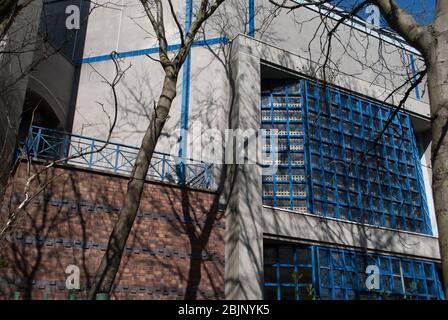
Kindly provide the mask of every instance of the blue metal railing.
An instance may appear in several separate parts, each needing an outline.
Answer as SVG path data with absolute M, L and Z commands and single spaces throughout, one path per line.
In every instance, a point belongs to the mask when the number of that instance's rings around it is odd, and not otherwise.
M 139 149 L 135 147 L 77 135 L 40 127 L 32 126 L 26 141 L 22 142 L 19 156 L 32 158 L 38 160 L 62 160 L 62 163 L 79 167 L 100 170 L 120 174 L 127 174 L 131 172 Z M 171 155 L 158 152 L 154 152 L 147 175 L 148 179 L 169 183 L 181 184 L 182 180 L 178 175 L 178 168 L 182 163 L 185 167 L 185 185 L 192 187 L 204 189 L 213 189 L 213 164 L 190 159 L 183 159 Z

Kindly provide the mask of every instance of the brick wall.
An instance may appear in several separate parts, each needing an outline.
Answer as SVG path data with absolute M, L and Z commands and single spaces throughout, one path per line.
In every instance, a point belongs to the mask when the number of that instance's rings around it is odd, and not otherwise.
M 70 168 L 59 167 L 50 170 L 31 188 L 35 190 L 47 182 L 50 183 L 21 215 L 15 231 L 1 250 L 2 262 L 0 268 L 0 297 L 10 299 L 19 291 L 21 298 L 41 299 L 47 297 L 51 299 L 67 299 L 73 293 L 79 298 L 85 297 L 86 289 L 94 276 L 107 244 L 109 234 L 118 215 L 128 181 L 121 177 Z M 146 183 L 141 204 L 115 283 L 113 298 L 120 299 L 182 299 L 186 298 L 213 299 L 224 299 L 224 218 L 216 203 L 216 196 L 212 193 L 153 183 Z M 21 163 L 17 169 L 7 193 L 8 204 L 2 207 L 2 219 L 24 198 L 24 185 L 27 175 L 26 163 Z M 70 291 L 65 288 L 65 268 L 72 264 L 77 265 L 81 272 L 81 291 Z M 33 170 L 42 168 L 38 164 Z

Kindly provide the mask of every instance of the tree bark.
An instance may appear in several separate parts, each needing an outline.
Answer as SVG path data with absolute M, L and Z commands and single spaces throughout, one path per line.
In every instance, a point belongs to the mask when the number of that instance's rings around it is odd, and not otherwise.
M 432 184 L 436 217 L 442 266 L 442 274 L 445 297 L 448 298 L 448 0 L 437 0 L 434 20 L 432 24 L 425 26 L 419 25 L 411 15 L 400 8 L 395 0 L 374 0 L 370 2 L 379 6 L 380 10 L 390 26 L 413 46 L 421 52 L 424 57 L 428 72 L 428 84 L 431 112 L 432 146 L 431 154 L 432 158 Z
M 115 225 L 109 239 L 108 247 L 102 259 L 89 294 L 89 299 L 95 299 L 97 293 L 110 294 L 115 278 L 120 266 L 122 255 L 124 249 L 139 207 L 147 173 L 157 141 L 160 135 L 168 116 L 173 101 L 176 95 L 176 88 L 178 76 L 178 70 L 171 66 L 165 68 L 166 75 L 161 95 L 158 102 L 152 118 L 144 136 L 130 179 L 128 183 L 128 188 L 118 220 Z
M 448 32 L 446 29 L 443 33 L 438 33 L 428 61 L 429 66 L 428 79 L 432 126 L 432 180 L 436 216 L 438 227 L 438 232 L 439 242 L 442 264 L 442 275 L 445 293 L 448 298 Z

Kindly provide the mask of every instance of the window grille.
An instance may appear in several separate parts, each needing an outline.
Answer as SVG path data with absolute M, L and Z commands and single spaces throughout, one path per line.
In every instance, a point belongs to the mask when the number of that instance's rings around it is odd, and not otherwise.
M 419 155 L 409 115 L 399 112 L 376 145 L 373 145 L 378 133 L 382 131 L 393 111 L 389 107 L 353 94 L 330 87 L 325 87 L 308 80 L 263 81 L 262 106 L 262 128 L 278 134 L 277 145 L 266 145 L 264 150 L 277 153 L 278 159 L 276 163 L 279 169 L 276 174 L 263 177 L 263 184 L 270 184 L 271 193 L 263 195 L 263 204 L 277 206 L 280 201 L 283 208 L 294 210 L 296 201 L 306 200 L 306 207 L 299 210 L 315 214 L 369 224 L 427 234 L 432 234 Z M 298 188 L 306 192 L 295 192 Z

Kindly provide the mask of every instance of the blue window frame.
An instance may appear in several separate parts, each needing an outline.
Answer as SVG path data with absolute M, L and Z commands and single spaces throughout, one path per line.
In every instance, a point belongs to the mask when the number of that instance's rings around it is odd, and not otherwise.
M 301 300 L 312 299 L 335 300 L 372 299 L 444 299 L 442 287 L 438 276 L 436 264 L 434 262 L 368 253 L 352 250 L 341 249 L 312 245 L 288 244 L 266 244 L 264 250 L 264 287 L 265 299 L 274 300 Z M 366 285 L 367 274 L 366 270 L 368 265 L 376 265 L 379 269 L 379 289 L 369 290 Z
M 308 80 L 278 80 L 262 82 L 262 129 L 270 130 L 270 136 L 276 134 L 277 142 L 276 147 L 269 145 L 265 146 L 265 152 L 277 152 L 278 169 L 275 174 L 263 176 L 263 204 L 270 206 L 385 227 L 427 234 L 432 234 L 418 149 L 409 115 L 400 112 L 392 119 L 379 140 L 375 143 L 378 133 L 382 132 L 393 113 L 392 109 L 375 101 L 327 86 L 323 86 Z
M 301 212 L 306 212 L 309 202 L 306 179 L 307 173 L 305 163 L 305 117 L 302 98 L 303 98 L 301 82 L 293 81 L 287 82 L 279 81 L 277 82 L 271 82 L 262 88 L 262 128 L 272 133 L 275 129 L 276 146 L 265 146 L 264 151 L 277 153 L 277 165 L 275 174 L 263 176 L 263 204 L 281 208 L 292 209 Z M 269 139 L 274 133 L 268 134 Z
M 315 270 L 314 255 L 313 247 L 304 247 L 283 245 L 285 246 L 269 246 L 265 248 L 264 256 L 265 262 L 264 272 L 265 290 L 265 298 L 271 300 L 311 300 L 314 296 L 313 287 Z

